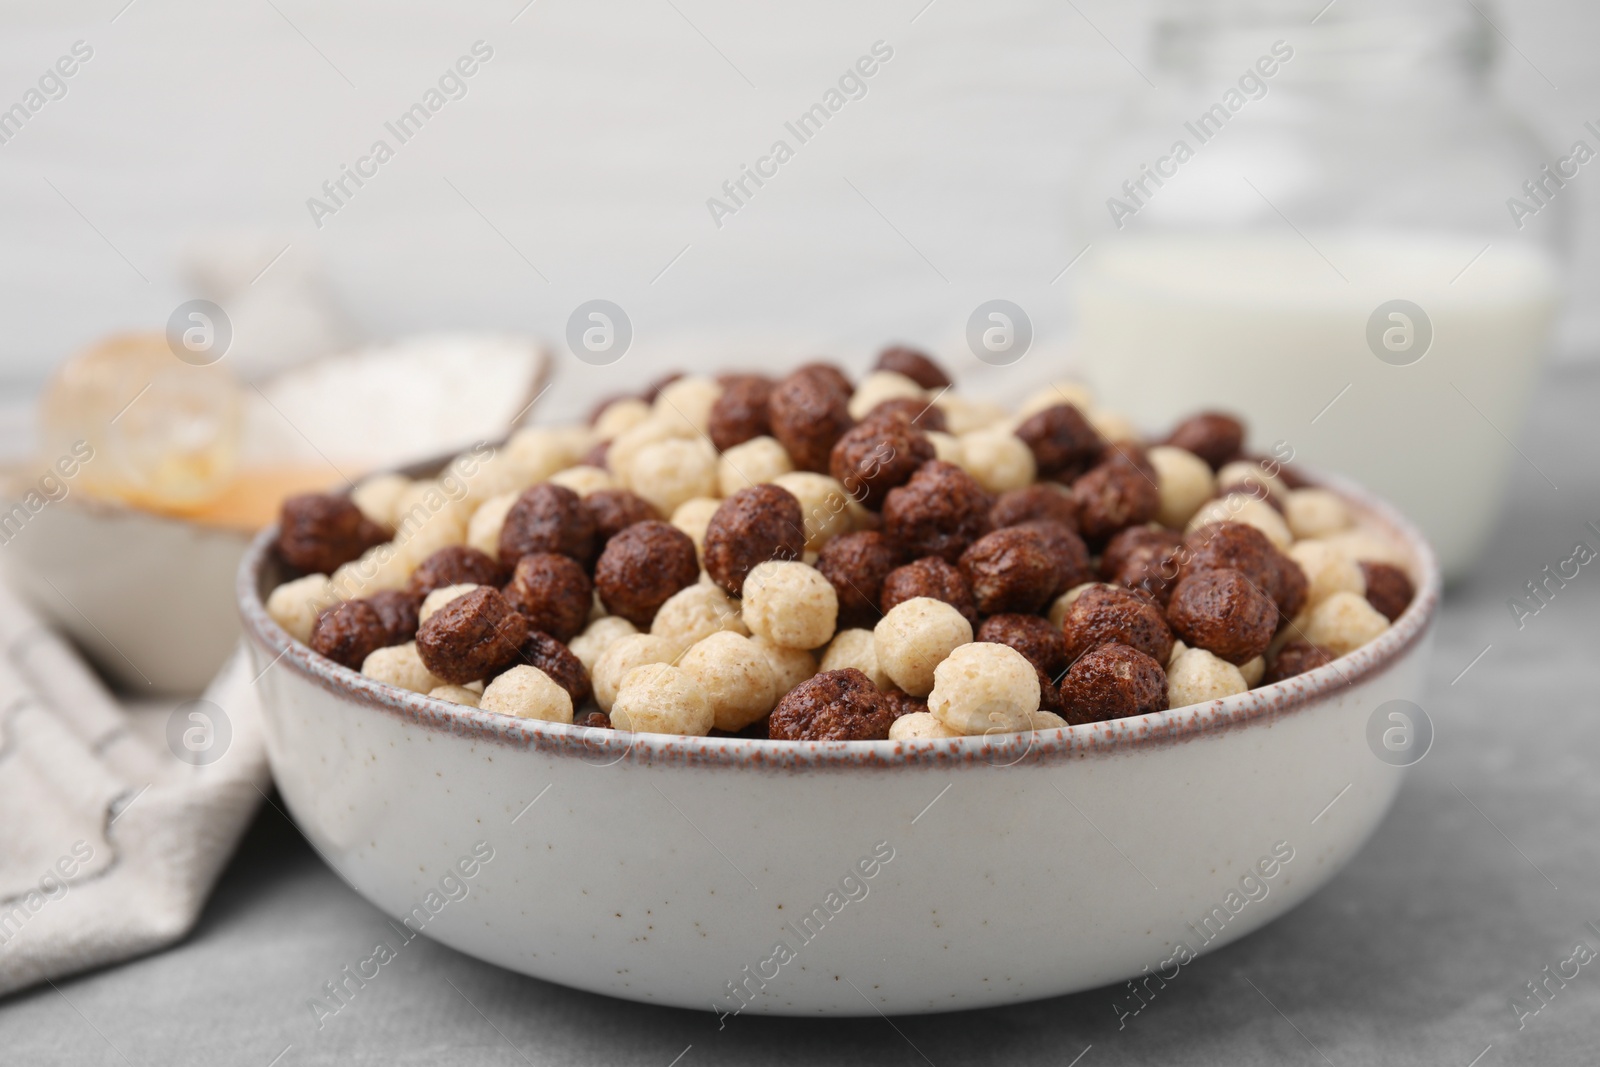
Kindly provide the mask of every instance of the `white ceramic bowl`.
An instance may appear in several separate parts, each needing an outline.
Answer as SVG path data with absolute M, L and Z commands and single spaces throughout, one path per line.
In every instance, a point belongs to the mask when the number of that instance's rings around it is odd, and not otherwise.
M 1403 775 L 1368 748 L 1368 720 L 1382 702 L 1418 697 L 1440 585 L 1431 550 L 1409 524 L 1368 496 L 1335 482 L 1358 509 L 1405 545 L 1419 593 L 1408 610 L 1382 637 L 1331 665 L 1247 694 L 1178 710 L 1000 740 L 824 743 L 635 735 L 508 718 L 398 690 L 331 663 L 291 640 L 263 611 L 262 596 L 277 580 L 267 531 L 242 562 L 238 586 L 246 634 L 256 660 L 271 763 L 284 798 L 309 839 L 349 883 L 387 913 L 465 953 L 553 982 L 646 1003 L 796 1015 L 870 1015 L 963 1009 L 1053 996 L 1160 970 L 1171 981 L 1189 957 L 1236 939 L 1287 911 L 1332 878 L 1379 824 Z

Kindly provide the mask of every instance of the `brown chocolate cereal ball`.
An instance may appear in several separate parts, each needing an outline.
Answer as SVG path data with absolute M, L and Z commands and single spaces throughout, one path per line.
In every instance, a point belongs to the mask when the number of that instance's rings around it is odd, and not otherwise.
M 928 706 L 926 700 L 914 697 L 896 688 L 892 688 L 883 692 L 882 695 L 894 719 L 915 713 L 928 713 Z
M 574 718 L 572 726 L 587 729 L 612 729 L 610 718 L 605 712 L 595 710 L 577 714 Z
M 1059 713 L 1073 726 L 1165 710 L 1168 705 L 1166 674 L 1157 661 L 1139 650 L 1120 644 L 1101 645 L 1076 661 L 1058 687 L 1063 709 Z
M 639 495 L 624 489 L 601 489 L 581 499 L 583 506 L 594 522 L 596 543 L 602 546 L 618 533 L 635 523 L 663 519 L 658 509 Z
M 906 346 L 891 346 L 881 352 L 875 365 L 874 370 L 895 372 L 905 376 L 924 389 L 935 390 L 949 387 L 952 383 L 946 372 L 933 360 L 924 353 Z
M 632 524 L 608 541 L 595 567 L 594 581 L 606 610 L 642 628 L 648 628 L 660 606 L 675 593 L 698 580 L 699 568 L 693 541 L 689 536 L 668 523 L 656 519 Z
M 1414 587 L 1406 574 L 1399 568 L 1389 563 L 1368 561 L 1361 561 L 1359 565 L 1365 579 L 1365 595 L 1369 603 L 1392 623 L 1407 609 L 1415 594 Z
M 1069 664 L 1065 638 L 1061 629 L 1051 624 L 1048 619 L 1036 615 L 1007 613 L 994 615 L 983 621 L 975 636 L 975 641 L 1005 644 L 1019 652 L 1051 679 L 1059 677 Z
M 719 452 L 769 433 L 768 403 L 774 383 L 766 377 L 754 375 L 731 376 L 724 384 L 724 389 L 711 408 L 708 426 L 708 435 Z
M 1175 447 L 1182 448 L 1202 458 L 1215 470 L 1238 457 L 1243 447 L 1245 432 L 1242 422 L 1228 415 L 1215 412 L 1204 412 L 1185 419 L 1175 427 L 1164 443 Z
M 482 551 L 463 545 L 452 545 L 439 549 L 427 557 L 412 574 L 407 585 L 407 593 L 422 599 L 437 589 L 462 584 L 501 586 L 508 580 L 506 568 Z
M 1100 464 L 1117 462 L 1129 464 L 1144 472 L 1151 481 L 1159 484 L 1158 474 L 1143 445 L 1135 441 L 1119 440 L 1108 444 L 1100 458 Z
M 843 369 L 834 363 L 823 361 L 812 361 L 797 367 L 792 376 L 806 376 L 814 378 L 834 392 L 848 399 L 854 393 L 854 385 Z
M 1178 582 L 1167 606 L 1166 617 L 1174 632 L 1191 646 L 1201 648 L 1236 666 L 1243 664 L 1266 651 L 1278 624 L 1278 609 L 1270 597 L 1238 570 L 1222 568 L 1189 573 Z
M 545 632 L 562 642 L 569 641 L 584 629 L 592 607 L 593 584 L 582 566 L 570 557 L 554 553 L 532 553 L 519 560 L 512 578 L 503 591 L 508 603 L 525 617 L 532 629 Z
M 940 460 L 932 460 L 922 465 L 905 485 L 890 490 L 883 505 L 884 533 L 912 557 L 935 555 L 953 564 L 971 543 L 990 531 L 988 513 L 993 501 L 973 478 L 958 466 Z
M 1297 638 L 1289 641 L 1269 660 L 1262 684 L 1272 684 L 1331 663 L 1335 657 L 1328 651 L 1306 640 Z
M 378 649 L 394 643 L 389 629 L 380 613 L 364 600 L 351 600 L 343 602 L 319 616 L 314 626 L 309 644 L 314 651 L 350 669 L 359 671 L 366 657 Z
M 412 640 L 419 624 L 418 615 L 421 599 L 401 590 L 382 590 L 366 598 L 366 602 L 379 614 L 389 634 L 389 639 L 385 644 L 397 644 Z
M 1178 567 L 1175 557 L 1182 543 L 1182 535 L 1163 527 L 1132 526 L 1118 533 L 1108 542 L 1100 561 L 1100 574 L 1105 580 L 1125 587 L 1145 595 L 1164 607 L 1175 583 Z
M 1089 544 L 1103 544 L 1116 533 L 1130 526 L 1149 522 L 1155 519 L 1161 505 L 1158 485 L 1149 473 L 1126 461 L 1101 463 L 1072 482 L 1072 493 L 1078 509 L 1080 533 Z
M 1094 570 L 1089 551 L 1083 540 L 1072 529 L 1053 521 L 1036 520 L 1010 528 L 1034 530 L 1044 541 L 1048 554 L 1059 565 L 1058 581 L 1048 596 L 1050 601 L 1074 587 L 1094 580 Z
M 1038 612 L 1062 591 L 1063 571 L 1069 563 L 1052 550 L 1056 540 L 1041 528 L 1046 524 L 1030 523 L 996 530 L 980 538 L 967 548 L 960 558 L 960 572 L 966 578 L 979 611 L 983 614 Z M 1058 536 L 1075 536 L 1055 525 Z
M 1299 566 L 1272 543 L 1270 539 L 1255 526 L 1236 522 L 1219 522 L 1201 526 L 1186 536 L 1177 558 L 1181 565 L 1177 573 L 1179 579 L 1202 570 L 1224 568 L 1235 569 L 1270 597 L 1286 617 L 1294 617 L 1304 605 L 1308 588 L 1306 576 Z
M 867 422 L 890 419 L 906 423 L 922 431 L 946 432 L 948 427 L 946 417 L 940 408 L 921 399 L 909 397 L 893 397 L 876 404 L 862 421 Z
M 1069 482 L 1091 468 L 1098 460 L 1105 447 L 1105 441 L 1078 408 L 1067 402 L 1045 408 L 1023 421 L 1014 432 L 1033 452 L 1040 478 Z
M 1082 592 L 1070 605 L 1061 622 L 1067 659 L 1074 662 L 1096 648 L 1108 644 L 1119 644 L 1134 648 L 1162 664 L 1167 662 L 1173 646 L 1173 634 L 1160 609 L 1148 600 L 1130 591 L 1112 586 L 1094 585 Z
M 883 580 L 879 605 L 884 614 L 897 605 L 918 597 L 926 597 L 941 601 L 954 607 L 973 625 L 977 624 L 978 614 L 969 583 L 961 571 L 938 557 L 929 556 L 894 569 Z
M 580 459 L 581 464 L 603 470 L 609 470 L 608 461 L 611 440 L 602 440 L 593 445 Z
M 873 627 L 882 614 L 878 607 L 884 580 L 904 560 L 900 549 L 879 531 L 863 531 L 839 536 L 828 541 L 821 550 L 815 567 L 835 588 L 839 603 L 839 628 Z
M 1036 667 L 1040 690 L 1039 711 L 1052 713 L 1065 719 L 1065 705 L 1057 679 L 1064 675 L 1052 675 Z
M 568 693 L 575 708 L 589 700 L 592 695 L 591 679 L 579 659 L 564 642 L 549 634 L 536 629 L 531 629 L 517 652 L 519 661 L 543 671 L 547 676 Z
M 837 391 L 828 375 L 820 371 L 797 371 L 775 386 L 769 398 L 768 416 L 772 434 L 786 449 L 798 470 L 822 473 L 828 472 L 831 451 L 838 440 L 853 424 L 848 408 L 849 393 Z
M 803 555 L 806 539 L 801 505 L 793 494 L 775 484 L 760 484 L 738 490 L 719 505 L 708 523 L 703 544 L 703 560 L 706 571 L 716 583 L 733 596 L 742 596 L 746 577 L 756 565 L 771 560 L 798 560 Z
M 543 483 L 529 488 L 520 495 L 507 514 L 499 536 L 498 555 L 503 566 L 512 567 L 525 555 L 540 552 L 553 552 L 570 556 L 586 567 L 593 562 L 596 542 L 594 518 L 578 495 L 566 487 Z
M 423 663 L 432 674 L 446 682 L 461 685 L 493 677 L 517 661 L 519 647 L 527 637 L 528 627 L 525 618 L 509 605 L 499 590 L 481 586 L 443 606 L 422 623 L 417 632 L 417 650 Z
M 331 575 L 338 567 L 359 557 L 368 549 L 388 540 L 387 532 L 364 516 L 359 507 L 347 497 L 328 494 L 301 494 L 285 499 L 281 507 L 277 546 L 279 554 L 289 566 L 309 574 L 319 573 Z
M 886 699 L 862 672 L 853 668 L 819 673 L 788 692 L 770 715 L 768 737 L 781 740 L 885 740 L 895 716 Z
M 935 447 L 922 432 L 894 418 L 865 422 L 844 433 L 835 444 L 830 454 L 829 474 L 843 486 L 850 497 L 871 510 L 879 510 L 888 491 L 907 482 L 922 464 L 935 458 Z
M 990 512 L 990 522 L 997 529 L 1037 520 L 1058 522 L 1073 532 L 1078 530 L 1077 506 L 1069 490 L 1054 483 L 1040 483 L 1026 487 L 1010 490 L 1000 494 Z

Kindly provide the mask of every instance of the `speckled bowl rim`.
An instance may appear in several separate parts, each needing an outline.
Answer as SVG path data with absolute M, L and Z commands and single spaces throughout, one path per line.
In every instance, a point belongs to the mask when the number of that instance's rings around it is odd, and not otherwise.
M 383 713 L 420 728 L 483 743 L 578 759 L 597 765 L 620 763 L 814 771 L 906 767 L 1010 766 L 1137 752 L 1267 723 L 1305 709 L 1386 671 L 1422 641 L 1436 614 L 1443 584 L 1435 555 L 1422 534 L 1394 508 L 1346 480 L 1324 475 L 1311 476 L 1296 468 L 1309 483 L 1332 490 L 1399 542 L 1412 561 L 1417 593 L 1407 610 L 1380 637 L 1323 667 L 1249 692 L 1178 709 L 1042 732 L 979 737 L 901 741 L 798 742 L 761 739 L 641 734 L 522 719 L 451 703 L 378 682 L 324 658 L 290 636 L 266 612 L 260 592 L 262 572 L 277 534 L 276 525 L 263 531 L 251 542 L 237 573 L 236 589 L 245 634 L 271 661 L 261 673 L 285 668 L 354 706 Z

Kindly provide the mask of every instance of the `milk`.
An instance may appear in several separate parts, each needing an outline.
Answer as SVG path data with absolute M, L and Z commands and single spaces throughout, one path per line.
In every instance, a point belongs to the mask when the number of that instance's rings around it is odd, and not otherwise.
M 1464 573 L 1490 533 L 1512 464 L 1544 486 L 1546 481 L 1512 443 L 1518 440 L 1558 299 L 1558 270 L 1548 254 L 1533 248 L 1421 232 L 1304 232 L 1137 237 L 1096 248 L 1076 288 L 1080 359 L 1104 406 L 1127 413 L 1145 428 L 1160 428 L 1204 406 L 1237 412 L 1248 421 L 1255 450 L 1287 441 L 1299 463 L 1351 476 L 1400 506 L 1431 539 L 1447 576 Z M 1414 307 L 1379 308 L 1400 299 Z

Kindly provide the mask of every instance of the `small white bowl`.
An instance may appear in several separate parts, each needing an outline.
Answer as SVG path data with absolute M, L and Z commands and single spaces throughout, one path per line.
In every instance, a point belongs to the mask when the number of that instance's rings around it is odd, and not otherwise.
M 466 953 L 548 981 L 637 1001 L 717 1011 L 826 1016 L 931 1012 L 1033 1000 L 1158 972 L 1171 982 L 1189 957 L 1234 940 L 1289 910 L 1329 880 L 1351 858 L 1389 809 L 1403 774 L 1368 748 L 1368 720 L 1381 703 L 1419 696 L 1441 582 L 1431 550 L 1411 525 L 1366 494 L 1334 481 L 1359 513 L 1391 532 L 1407 550 L 1418 592 L 1407 612 L 1377 640 L 1324 668 L 1225 700 L 1127 719 L 1001 739 L 826 743 L 638 735 L 514 719 L 394 689 L 336 665 L 295 642 L 265 614 L 261 597 L 277 580 L 269 530 L 256 540 L 239 570 L 238 593 L 265 711 L 268 751 L 281 793 L 311 842 L 356 890 L 410 927 Z

